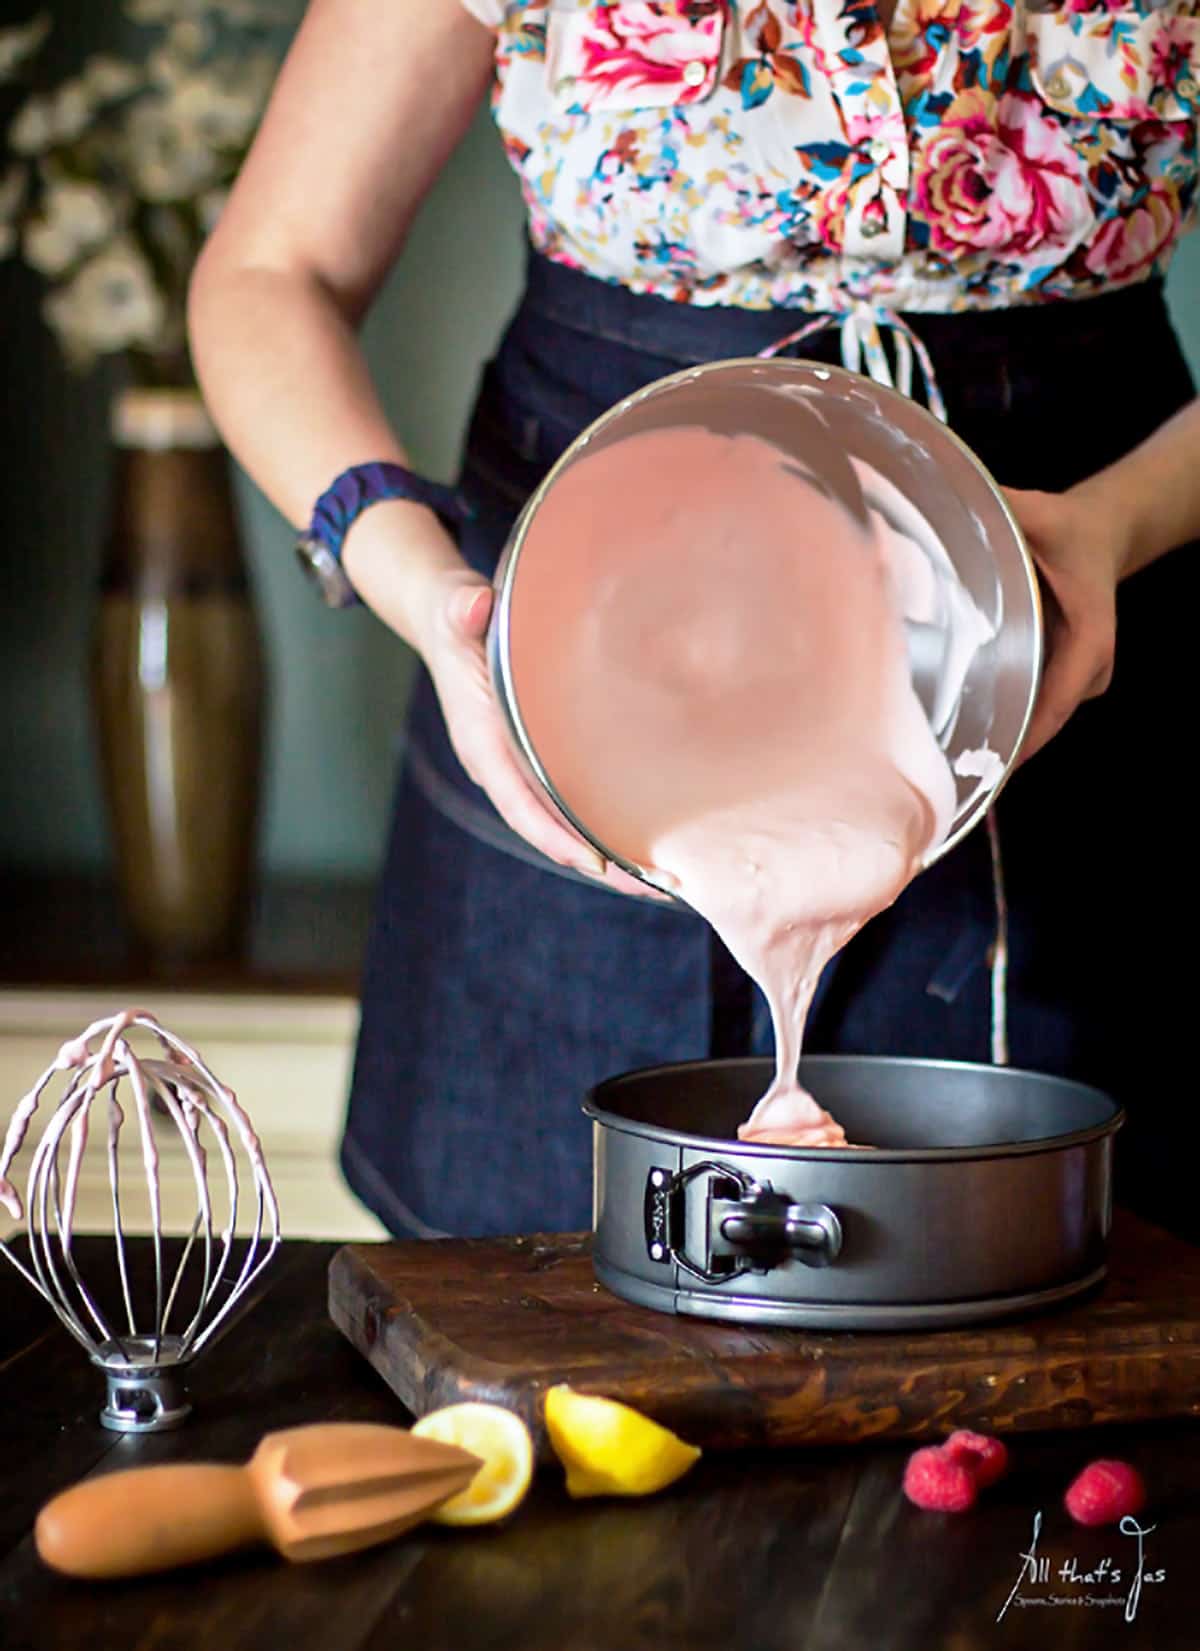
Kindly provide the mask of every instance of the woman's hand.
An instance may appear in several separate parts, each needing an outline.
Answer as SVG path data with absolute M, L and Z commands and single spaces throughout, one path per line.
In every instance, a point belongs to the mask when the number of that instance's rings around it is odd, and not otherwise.
M 493 598 L 491 584 L 464 565 L 437 574 L 429 591 L 427 617 L 418 642 L 436 688 L 452 743 L 467 775 L 484 790 L 510 828 L 553 861 L 595 877 L 603 876 L 605 863 L 601 856 L 558 819 L 536 796 L 518 765 L 490 679 L 484 644 Z
M 1086 484 L 1061 494 L 1005 489 L 1007 501 L 1026 539 L 1042 581 L 1046 637 L 1046 664 L 1030 728 L 1021 752 L 1022 762 L 1035 753 L 1061 729 L 1082 701 L 1103 694 L 1112 678 L 1116 631 L 1115 591 L 1129 555 L 1129 531 L 1119 510 L 1090 493 Z
M 1062 494 L 1005 489 L 1011 509 L 1027 539 L 1046 591 L 1047 663 L 1030 730 L 1022 750 L 1022 761 L 1039 749 L 1064 725 L 1081 701 L 1104 692 L 1111 680 L 1115 639 L 1115 592 L 1119 581 L 1200 536 L 1200 400 L 1190 402 L 1125 457 Z
M 490 583 L 462 564 L 439 571 L 430 582 L 425 620 L 418 641 L 436 689 L 454 748 L 468 776 L 485 791 L 510 828 L 551 860 L 606 883 L 611 889 L 651 898 L 665 897 L 605 860 L 537 797 L 524 776 L 512 749 L 511 739 L 491 682 L 484 644 L 494 596 Z
M 470 778 L 483 789 L 510 828 L 555 863 L 577 871 L 622 892 L 660 899 L 668 897 L 605 861 L 529 784 L 514 752 L 507 724 L 492 685 L 484 644 L 494 598 L 490 582 L 470 568 L 431 509 L 404 499 L 377 503 L 352 523 L 343 545 L 342 565 L 357 592 L 383 622 L 420 654 L 430 672 L 456 753 Z

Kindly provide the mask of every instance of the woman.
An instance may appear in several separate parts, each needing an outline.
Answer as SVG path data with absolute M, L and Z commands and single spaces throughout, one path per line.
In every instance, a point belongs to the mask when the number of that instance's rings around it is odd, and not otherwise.
M 903 0 L 885 17 L 867 0 L 564 0 L 313 0 L 248 163 L 195 276 L 192 312 L 194 354 L 211 407 L 238 457 L 296 525 L 312 522 L 326 585 L 348 584 L 423 660 L 366 971 L 362 1026 L 342 1165 L 358 1193 L 398 1234 L 578 1227 L 588 1222 L 590 1140 L 577 1108 L 590 1083 L 636 1064 L 769 1047 L 761 1003 L 698 918 L 638 898 L 529 791 L 512 760 L 482 655 L 495 557 L 522 499 L 582 426 L 633 388 L 693 361 L 754 353 L 815 316 L 850 317 L 849 339 L 899 314 L 929 348 L 952 424 L 1006 486 L 1053 599 L 1051 651 L 1027 755 L 1001 807 L 1011 907 L 1010 1036 L 1014 1063 L 1096 1079 L 1131 1102 L 1130 1194 L 1151 1187 L 1163 1215 L 1190 1122 L 1152 1104 L 1181 1049 L 1191 1004 L 1165 966 L 1175 925 L 1193 914 L 1184 822 L 1172 793 L 1192 676 L 1193 559 L 1163 553 L 1200 535 L 1200 409 L 1163 306 L 1161 276 L 1196 193 L 1200 13 L 1195 2 L 1039 11 L 1019 0 Z M 378 403 L 354 334 L 430 185 L 491 85 L 497 121 L 525 194 L 533 252 L 526 295 L 482 381 L 460 482 L 471 518 L 403 472 L 404 452 Z M 977 832 L 866 929 L 829 971 L 808 1047 L 986 1060 L 991 892 L 985 834 Z M 839 360 L 838 326 L 805 344 L 805 354 Z M 1113 663 L 1117 583 L 1121 589 L 1121 648 L 1110 692 Z

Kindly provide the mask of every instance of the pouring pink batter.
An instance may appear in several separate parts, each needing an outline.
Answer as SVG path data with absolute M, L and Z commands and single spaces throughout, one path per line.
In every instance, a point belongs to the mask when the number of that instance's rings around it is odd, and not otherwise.
M 925 596 L 911 587 L 918 563 L 879 516 L 864 507 L 858 520 L 761 439 L 679 427 L 631 436 L 579 460 L 547 494 L 524 550 L 522 601 L 512 605 L 512 650 L 517 698 L 547 773 L 572 811 L 604 842 L 633 862 L 669 874 L 683 899 L 708 919 L 768 999 L 777 1047 L 775 1080 L 738 1132 L 742 1139 L 807 1146 L 846 1145 L 844 1131 L 799 1085 L 797 1071 L 806 1019 L 822 968 L 867 920 L 893 902 L 948 830 L 955 808 L 955 783 L 912 685 L 902 616 Z M 619 539 L 596 499 L 617 500 L 629 530 Z M 571 555 L 539 555 L 568 542 Z

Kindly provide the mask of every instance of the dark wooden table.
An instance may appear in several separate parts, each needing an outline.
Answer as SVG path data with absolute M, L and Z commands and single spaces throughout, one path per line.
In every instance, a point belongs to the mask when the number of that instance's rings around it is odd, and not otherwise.
M 0 1646 L 9 1651 L 380 1651 L 631 1651 L 668 1647 L 720 1651 L 1041 1651 L 1090 1647 L 1193 1651 L 1200 1645 L 1200 1426 L 1190 1425 L 1024 1436 L 1014 1442 L 1014 1470 L 969 1515 L 922 1515 L 898 1494 L 905 1449 L 869 1447 L 706 1457 L 681 1483 L 650 1501 L 572 1503 L 549 1471 L 507 1526 L 472 1532 L 423 1528 L 388 1546 L 336 1561 L 292 1568 L 265 1551 L 176 1575 L 105 1586 L 67 1582 L 40 1566 L 30 1532 L 37 1509 L 53 1493 L 88 1473 L 176 1459 L 245 1460 L 264 1431 L 328 1418 L 404 1422 L 398 1402 L 327 1320 L 325 1276 L 333 1245 L 285 1244 L 253 1309 L 193 1368 L 194 1417 L 176 1433 L 124 1440 L 99 1428 L 100 1376 L 32 1292 L 0 1259 Z M 1153 1489 L 1144 1549 L 1145 1580 L 1130 1622 L 1125 1614 L 1137 1563 L 1137 1538 L 1074 1527 L 1061 1508 L 1062 1491 L 1084 1461 L 1102 1453 L 1136 1461 Z M 997 1620 L 1022 1571 L 1040 1512 L 1039 1568 Z

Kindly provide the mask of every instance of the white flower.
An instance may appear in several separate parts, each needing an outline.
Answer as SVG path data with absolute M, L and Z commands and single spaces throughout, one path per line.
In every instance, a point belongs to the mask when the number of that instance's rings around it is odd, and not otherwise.
M 141 81 L 141 75 L 133 65 L 106 54 L 97 54 L 87 60 L 84 70 L 84 81 L 89 90 L 98 101 L 106 103 L 116 101 L 128 95 L 137 88 Z
M 40 48 L 50 30 L 50 16 L 48 12 L 40 12 L 26 24 L 0 29 L 0 83 L 11 79 Z
M 210 49 L 212 42 L 211 32 L 205 23 L 192 19 L 184 19 L 172 25 L 162 43 L 147 54 L 147 67 L 151 80 L 157 85 L 168 90 L 177 86 L 195 67 Z
M 207 25 L 195 20 L 184 20 L 173 25 L 161 43 L 147 54 L 146 62 L 150 80 L 169 93 L 194 70 L 211 48 L 212 37 Z
M 146 59 L 147 76 L 154 87 L 167 92 L 173 87 L 186 71 L 186 66 L 163 44 L 148 52 Z
M 97 108 L 97 99 L 83 77 L 75 77 L 62 83 L 52 101 L 52 117 L 56 142 L 71 143 L 85 131 Z
M 166 98 L 156 97 L 142 100 L 130 110 L 125 124 L 126 168 L 133 187 L 143 199 L 157 203 L 191 199 L 218 181 L 218 158 L 198 134 L 185 127 Z
M 219 65 L 217 73 L 194 73 L 177 83 L 171 102 L 171 114 L 184 141 L 206 146 L 216 150 L 239 150 L 250 140 L 261 112 L 262 101 L 253 87 L 236 85 L 226 65 Z
M 93 250 L 113 234 L 117 226 L 116 212 L 109 197 L 95 185 L 62 181 L 45 190 L 40 214 L 26 225 L 23 244 L 26 260 L 43 274 L 52 277 L 63 274 L 84 254 Z
M 71 360 L 85 366 L 98 355 L 138 347 L 151 349 L 160 342 L 167 323 L 167 306 L 137 245 L 123 236 L 85 263 L 67 286 L 45 298 L 42 312 Z
M 26 225 L 22 244 L 24 256 L 29 265 L 45 276 L 55 277 L 64 273 L 75 260 L 75 245 L 73 239 L 63 226 L 42 218 L 34 218 Z
M 31 97 L 18 112 L 9 130 L 9 145 L 18 153 L 31 155 L 41 153 L 57 144 L 71 143 L 84 132 L 97 110 L 97 99 L 92 89 L 82 77 L 74 77 L 64 82 L 54 94 Z
M 18 112 L 9 129 L 9 144 L 14 151 L 20 154 L 36 154 L 42 152 L 54 142 L 56 131 L 51 101 L 48 97 L 36 96 L 29 99 Z
M 267 86 L 276 66 L 273 58 L 262 63 L 262 54 L 255 54 L 241 64 L 228 58 L 208 69 L 183 73 L 152 97 L 143 98 L 128 111 L 124 127 L 125 167 L 140 198 L 155 203 L 192 199 L 227 180 L 231 158 L 239 157 L 249 143 L 261 113 Z
M 167 44 L 170 51 L 179 57 L 189 61 L 198 61 L 210 48 L 212 41 L 211 29 L 205 23 L 193 18 L 184 18 L 172 24 L 167 35 Z

